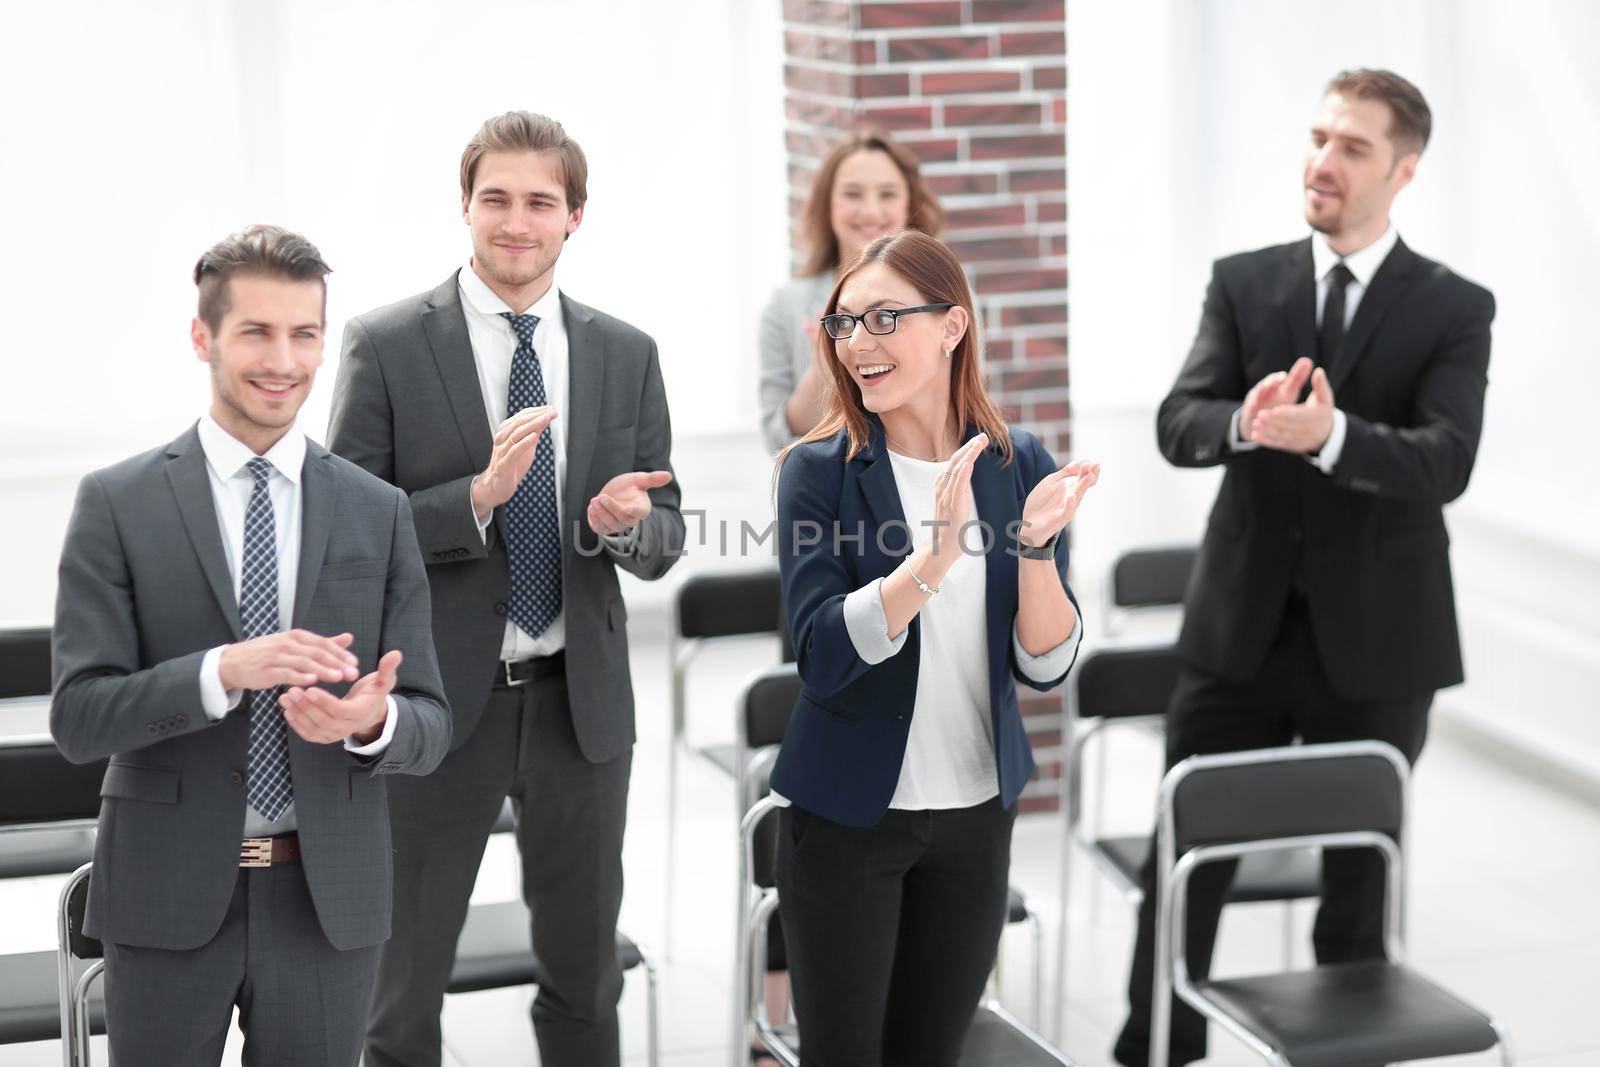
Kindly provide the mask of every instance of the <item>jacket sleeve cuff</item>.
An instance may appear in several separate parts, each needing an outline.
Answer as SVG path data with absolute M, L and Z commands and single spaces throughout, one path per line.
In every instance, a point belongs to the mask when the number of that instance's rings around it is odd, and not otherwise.
M 202 659 L 199 675 L 199 686 L 202 709 L 207 718 L 213 721 L 219 721 L 240 704 L 243 689 L 225 690 L 220 679 L 220 657 L 224 646 L 219 646 L 209 650 Z
M 1082 634 L 1081 618 L 1075 620 L 1073 629 L 1059 645 L 1038 656 L 1029 653 L 1023 648 L 1014 624 L 1013 629 L 1013 648 L 1018 669 L 1029 680 L 1041 683 L 1049 683 L 1065 674 L 1073 662 Z
M 883 579 L 879 578 L 846 596 L 843 603 L 843 615 L 847 631 L 858 656 L 870 666 L 882 662 L 900 651 L 907 639 L 909 627 L 894 638 L 890 638 L 881 587 Z

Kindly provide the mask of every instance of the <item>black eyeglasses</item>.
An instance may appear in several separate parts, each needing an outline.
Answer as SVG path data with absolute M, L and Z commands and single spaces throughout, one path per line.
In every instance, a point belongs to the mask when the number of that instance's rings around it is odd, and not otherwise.
M 833 314 L 822 317 L 819 322 L 832 340 L 845 340 L 852 336 L 858 322 L 865 327 L 868 333 L 879 336 L 891 334 L 896 329 L 898 317 L 917 313 L 948 309 L 956 306 L 950 302 L 939 302 L 911 308 L 878 308 L 870 310 L 859 316 L 848 314 Z

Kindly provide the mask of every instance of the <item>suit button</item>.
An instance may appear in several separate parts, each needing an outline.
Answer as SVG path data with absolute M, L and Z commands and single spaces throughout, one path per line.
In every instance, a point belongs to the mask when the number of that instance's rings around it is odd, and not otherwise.
M 185 714 L 180 714 L 175 717 L 174 722 L 176 726 L 181 727 L 185 726 L 188 720 Z
M 506 602 L 501 601 L 494 604 L 494 611 L 497 616 L 506 616 L 508 609 Z
M 242 785 L 244 782 L 244 775 L 240 772 L 236 770 L 229 774 L 230 781 L 235 785 Z
M 155 734 L 159 732 L 159 727 L 157 723 L 151 721 L 146 728 L 148 733 Z

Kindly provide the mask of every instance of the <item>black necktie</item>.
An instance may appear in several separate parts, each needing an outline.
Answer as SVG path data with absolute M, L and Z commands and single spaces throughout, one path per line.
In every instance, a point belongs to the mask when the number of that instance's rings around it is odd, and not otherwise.
M 246 510 L 240 605 L 240 615 L 246 637 L 254 639 L 280 630 L 275 517 L 268 486 L 274 468 L 269 460 L 255 456 L 246 464 L 255 484 Z M 281 686 L 249 693 L 249 709 L 246 798 L 251 806 L 270 822 L 279 820 L 293 799 L 286 723 L 277 705 Z
M 1323 308 L 1318 340 L 1318 363 L 1331 377 L 1338 359 L 1345 332 L 1346 302 L 1346 288 L 1354 279 L 1353 274 L 1341 260 L 1329 271 L 1329 285 Z

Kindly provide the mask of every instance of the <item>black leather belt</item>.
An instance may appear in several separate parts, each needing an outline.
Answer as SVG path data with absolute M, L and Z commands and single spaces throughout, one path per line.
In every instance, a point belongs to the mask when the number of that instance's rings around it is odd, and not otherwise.
M 564 649 L 548 656 L 534 657 L 517 661 L 501 661 L 496 675 L 495 684 L 496 688 L 521 687 L 536 681 L 564 674 Z

